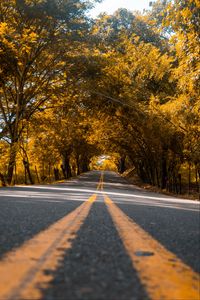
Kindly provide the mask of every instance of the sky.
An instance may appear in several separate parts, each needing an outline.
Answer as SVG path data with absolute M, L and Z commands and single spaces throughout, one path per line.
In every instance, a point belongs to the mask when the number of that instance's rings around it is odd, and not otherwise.
M 96 4 L 94 9 L 92 9 L 90 13 L 91 17 L 95 18 L 96 17 L 101 13 L 104 12 L 111 14 L 119 8 L 126 8 L 132 11 L 134 10 L 138 10 L 143 11 L 143 9 L 148 9 L 150 0 L 103 0 L 102 3 Z

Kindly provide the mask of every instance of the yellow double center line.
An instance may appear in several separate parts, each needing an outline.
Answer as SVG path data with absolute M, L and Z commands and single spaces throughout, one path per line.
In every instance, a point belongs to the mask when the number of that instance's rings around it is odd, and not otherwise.
M 65 217 L 52 225 L 47 229 L 43 231 L 14 251 L 9 252 L 0 263 L 0 300 L 19 300 L 28 299 L 32 300 L 41 298 L 42 294 L 41 290 L 48 288 L 49 282 L 53 279 L 53 275 L 51 275 L 59 266 L 60 259 L 63 258 L 67 249 L 71 248 L 72 242 L 76 237 L 77 232 L 88 215 L 92 205 L 96 198 L 96 194 L 94 194 L 85 202 Z
M 99 182 L 97 186 L 97 190 L 103 190 L 104 184 L 104 174 L 102 171 L 101 174 Z
M 200 292 L 199 275 L 194 272 L 191 268 L 186 265 L 177 257 L 172 253 L 166 249 L 157 241 L 123 213 L 122 210 L 117 207 L 110 198 L 105 195 L 104 199 L 110 214 L 121 238 L 125 248 L 131 259 L 133 266 L 137 271 L 140 279 L 147 291 L 147 292 L 151 299 L 156 300 L 200 300 Z
M 90 211 L 91 207 L 97 196 L 94 194 L 85 202 L 68 215 L 52 225 L 47 229 L 40 233 L 17 249 L 8 253 L 0 263 L 0 299 L 7 300 L 33 300 L 42 298 L 42 290 L 47 289 L 53 277 L 52 273 L 59 267 L 60 261 L 64 256 L 67 249 L 71 248 L 72 242 L 76 237 L 78 231 L 88 215 Z M 199 276 L 195 272 L 172 253 L 166 249 L 157 241 L 132 220 L 127 217 L 113 202 L 108 196 L 104 195 L 104 200 L 115 225 L 121 238 L 125 248 L 131 259 L 133 266 L 137 271 L 140 279 L 146 289 L 149 296 L 152 300 L 199 300 L 200 287 L 199 286 Z M 97 190 L 103 191 L 103 172 L 98 183 Z

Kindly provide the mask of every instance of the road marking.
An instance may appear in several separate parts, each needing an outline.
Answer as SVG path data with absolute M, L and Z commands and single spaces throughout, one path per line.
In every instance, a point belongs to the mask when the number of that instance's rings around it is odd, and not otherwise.
M 104 177 L 104 174 L 102 170 L 99 182 L 97 186 L 97 190 L 103 190 L 103 186 L 104 182 L 103 184 Z
M 42 290 L 48 288 L 49 283 L 53 278 L 53 272 L 59 267 L 61 260 L 64 256 L 67 249 L 71 248 L 72 242 L 76 237 L 77 232 L 88 215 L 92 205 L 96 198 L 96 194 L 94 194 L 85 202 L 69 214 L 52 225 L 47 229 L 38 234 L 30 240 L 26 242 L 19 248 L 8 253 L 0 263 L 0 299 L 9 300 L 21 300 L 25 299 L 28 300 L 41 299 L 42 295 Z
M 151 299 L 158 300 L 160 299 L 165 300 L 200 300 L 200 292 L 199 275 L 186 265 L 172 253 L 164 248 L 160 243 L 155 240 L 146 232 L 123 213 L 122 210 L 117 207 L 110 198 L 105 195 L 104 200 L 108 208 L 110 214 L 126 249 L 132 261 L 134 267 L 138 273 L 142 283 L 145 287 Z

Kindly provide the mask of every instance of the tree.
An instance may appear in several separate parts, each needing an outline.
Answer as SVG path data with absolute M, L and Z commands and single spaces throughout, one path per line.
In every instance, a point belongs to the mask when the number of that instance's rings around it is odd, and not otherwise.
M 0 124 L 1 128 L 0 137 L 6 139 L 10 145 L 10 157 L 7 174 L 7 181 L 11 184 L 18 146 L 19 139 L 24 129 L 25 124 L 40 107 L 46 105 L 45 103 L 49 102 L 54 94 L 59 92 L 60 88 L 66 84 L 65 76 L 65 72 L 68 67 L 67 62 L 68 55 L 74 48 L 74 44 L 82 38 L 88 27 L 84 13 L 92 3 L 87 1 L 62 1 L 52 0 L 47 1 L 3 0 L 0 6 L 1 18 L 0 28 L 1 36 L 0 43 L 1 47 L 0 56 L 1 67 L 0 90 Z

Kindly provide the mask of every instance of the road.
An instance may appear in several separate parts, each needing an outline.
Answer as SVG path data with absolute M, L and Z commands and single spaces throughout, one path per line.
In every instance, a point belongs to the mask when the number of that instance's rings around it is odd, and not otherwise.
M 200 300 L 199 274 L 200 270 L 200 241 L 199 230 L 200 224 L 199 205 L 198 201 L 183 200 L 156 193 L 149 192 L 132 185 L 115 173 L 109 172 L 92 171 L 68 182 L 51 185 L 19 186 L 0 189 L 0 300 L 21 300 L 25 299 L 62 300 L 92 299 L 107 300 L 144 300 L 148 299 L 161 300 Z

